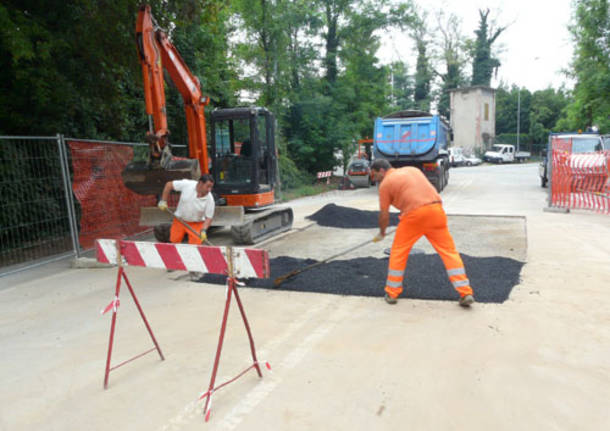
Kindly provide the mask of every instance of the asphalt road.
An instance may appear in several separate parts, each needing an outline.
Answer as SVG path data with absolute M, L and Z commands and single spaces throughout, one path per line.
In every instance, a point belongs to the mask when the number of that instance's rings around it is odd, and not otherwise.
M 459 250 L 470 256 L 484 258 L 498 253 L 524 263 L 518 283 L 503 303 L 477 303 L 467 311 L 451 301 L 404 298 L 391 307 L 378 297 L 242 288 L 240 294 L 253 332 L 259 359 L 271 363 L 272 371 L 263 368 L 262 380 L 251 371 L 214 394 L 210 423 L 204 424 L 199 394 L 208 389 L 225 297 L 225 286 L 192 282 L 186 273 L 128 267 L 127 274 L 167 359 L 162 361 L 152 353 L 111 372 L 109 390 L 101 389 L 111 316 L 98 313 L 114 296 L 116 269 L 71 269 L 66 261 L 0 279 L 0 431 L 9 430 L 243 430 L 380 429 L 507 430 L 604 430 L 610 421 L 606 400 L 610 399 L 610 301 L 608 283 L 610 252 L 610 218 L 581 211 L 564 214 L 544 213 L 546 190 L 539 187 L 535 164 L 452 169 L 449 186 L 442 194 Z M 342 230 L 313 225 L 306 217 L 330 202 L 368 211 L 377 209 L 376 192 L 373 188 L 332 193 L 291 202 L 295 212 L 295 231 L 265 244 L 272 258 L 282 256 L 321 259 L 373 236 L 375 228 Z M 113 354 L 113 365 L 152 347 L 134 304 L 123 287 Z M 232 305 L 217 384 L 232 378 L 251 363 L 248 343 L 236 306 Z M 381 258 L 391 239 L 344 257 L 343 261 L 365 258 Z M 425 241 L 416 246 L 431 254 Z

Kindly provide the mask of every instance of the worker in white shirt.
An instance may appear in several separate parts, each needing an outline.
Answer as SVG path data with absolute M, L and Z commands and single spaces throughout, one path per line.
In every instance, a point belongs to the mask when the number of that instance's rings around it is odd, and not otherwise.
M 215 203 L 211 191 L 214 184 L 213 176 L 206 174 L 200 177 L 198 181 L 185 179 L 181 180 L 176 180 L 167 182 L 163 190 L 161 199 L 158 204 L 159 209 L 164 211 L 168 208 L 167 201 L 171 191 L 181 192 L 177 208 L 174 215 L 178 217 L 192 228 L 196 232 L 200 232 L 198 237 L 174 218 L 170 232 L 170 241 L 173 243 L 181 243 L 185 234 L 188 235 L 188 240 L 189 244 L 202 244 L 207 238 L 207 230 L 211 224 L 215 208 Z

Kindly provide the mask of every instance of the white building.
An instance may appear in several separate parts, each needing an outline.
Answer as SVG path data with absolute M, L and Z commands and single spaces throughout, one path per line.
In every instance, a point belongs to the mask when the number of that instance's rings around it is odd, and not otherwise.
M 496 112 L 495 89 L 484 86 L 475 86 L 450 90 L 450 124 L 454 135 L 453 146 L 464 148 L 465 154 L 472 154 L 484 152 L 493 143 L 495 136 L 495 118 Z

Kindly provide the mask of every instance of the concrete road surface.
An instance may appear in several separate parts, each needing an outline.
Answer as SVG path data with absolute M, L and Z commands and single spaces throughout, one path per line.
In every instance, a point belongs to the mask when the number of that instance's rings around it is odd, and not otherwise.
M 450 184 L 442 194 L 448 214 L 522 216 L 525 222 L 522 281 L 503 304 L 475 304 L 469 311 L 452 302 L 402 299 L 392 307 L 379 298 L 349 297 L 243 288 L 240 292 L 252 328 L 260 361 L 269 361 L 273 371 L 263 370 L 262 380 L 252 371 L 214 394 L 210 421 L 205 424 L 198 395 L 208 388 L 225 296 L 225 287 L 191 282 L 185 272 L 130 267 L 126 269 L 167 360 L 161 362 L 154 352 L 111 372 L 109 390 L 103 390 L 103 375 L 111 316 L 98 313 L 113 297 L 117 269 L 70 269 L 67 260 L 0 279 L 0 430 L 401 430 L 600 430 L 609 427 L 610 386 L 610 217 L 586 212 L 545 213 L 546 189 L 540 189 L 535 164 L 451 169 Z M 347 233 L 339 229 L 324 229 L 324 246 L 316 246 L 315 237 L 321 230 L 304 218 L 330 202 L 362 209 L 377 209 L 375 188 L 340 192 L 294 201 L 296 237 L 312 232 L 311 241 L 293 241 L 290 234 L 266 244 L 271 256 L 314 254 L 319 260 L 375 234 L 375 229 Z M 113 354 L 114 364 L 152 347 L 132 301 L 123 287 Z M 251 364 L 247 338 L 236 307 L 232 306 L 217 383 L 227 381 Z M 477 235 L 455 225 L 457 247 L 477 251 Z M 491 240 L 480 237 L 481 249 L 489 253 Z M 369 252 L 374 255 L 391 244 L 389 239 Z M 499 239 L 510 242 L 511 233 L 495 233 Z M 218 243 L 228 242 L 221 233 Z

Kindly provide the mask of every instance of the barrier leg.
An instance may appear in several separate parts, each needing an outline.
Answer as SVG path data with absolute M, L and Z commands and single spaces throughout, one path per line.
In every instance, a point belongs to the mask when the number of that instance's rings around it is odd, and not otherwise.
M 116 323 L 116 318 L 118 309 L 116 301 L 113 308 L 113 313 L 111 323 L 111 328 L 110 332 L 108 348 L 106 365 L 105 370 L 104 385 L 104 389 L 107 389 L 110 370 L 111 357 L 112 355 L 113 341 Z M 124 271 L 122 266 L 119 266 L 118 270 L 117 277 L 115 292 L 115 297 L 114 301 L 118 300 L 120 291 L 121 279 Z
M 129 281 L 125 272 L 126 271 L 122 271 L 122 276 L 126 283 L 131 295 L 140 314 L 142 318 L 157 351 L 158 351 L 161 360 L 164 360 L 164 356 L 150 326 L 137 298 Z
M 218 367 L 225 334 L 230 304 L 234 287 L 234 280 L 232 277 L 228 277 L 228 283 L 225 307 L 223 317 L 217 350 L 215 357 L 212 373 L 204 409 L 205 420 L 208 422 L 211 405 L 211 399 L 216 377 Z
M 233 286 L 235 298 L 237 303 L 248 335 L 254 366 L 257 372 L 259 377 L 263 377 L 257 360 L 254 342 L 249 325 L 244 309 L 239 296 L 237 288 L 235 286 L 235 282 L 233 282 Z

